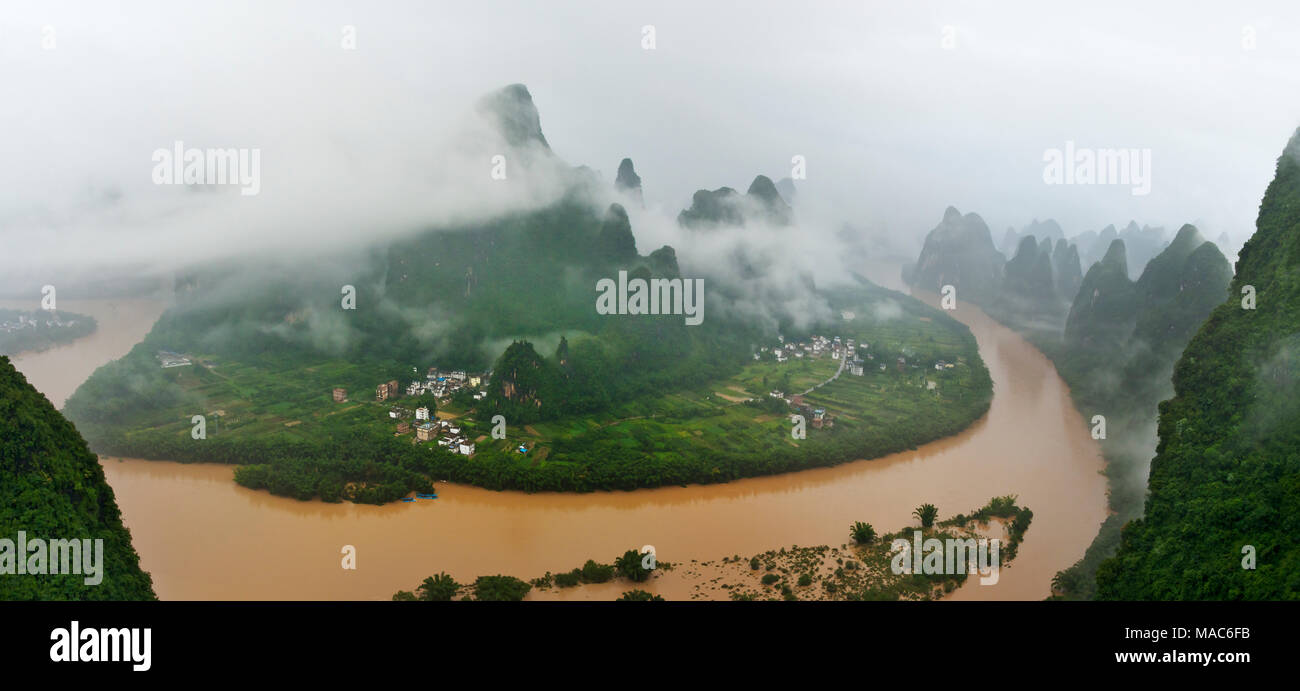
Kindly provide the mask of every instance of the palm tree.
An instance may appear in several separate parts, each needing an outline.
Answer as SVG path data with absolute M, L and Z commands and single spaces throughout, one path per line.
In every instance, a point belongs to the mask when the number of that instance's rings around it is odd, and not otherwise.
M 449 575 L 445 573 L 440 573 L 435 576 L 427 577 L 417 589 L 419 599 L 425 601 L 450 601 L 460 589 L 460 585 Z
M 913 516 L 919 519 L 923 528 L 927 528 L 932 527 L 938 512 L 934 504 L 926 503 L 919 507 L 913 512 Z
M 861 522 L 855 522 L 851 527 L 850 534 L 853 541 L 858 544 L 868 544 L 874 541 L 876 536 L 876 532 L 870 524 Z

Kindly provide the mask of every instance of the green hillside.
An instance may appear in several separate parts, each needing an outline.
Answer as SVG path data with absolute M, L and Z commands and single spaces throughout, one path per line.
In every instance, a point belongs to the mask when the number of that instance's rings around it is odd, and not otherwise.
M 1241 252 L 1229 300 L 1216 308 L 1182 353 L 1173 373 L 1174 397 L 1160 405 L 1158 450 L 1151 466 L 1148 496 L 1142 518 L 1126 525 L 1118 553 L 1100 566 L 1096 577 L 1099 599 L 1294 599 L 1300 596 L 1300 370 L 1300 158 L 1300 130 L 1291 139 L 1278 162 L 1276 175 L 1261 203 L 1255 234 Z M 1244 309 L 1241 292 L 1249 285 L 1256 291 L 1256 309 Z M 1242 567 L 1248 546 L 1258 561 L 1253 569 Z
M 14 368 L 7 357 L 0 356 L 0 539 L 18 541 L 18 531 L 23 531 L 27 540 L 103 540 L 102 583 L 89 586 L 82 575 L 65 573 L 56 575 L 10 574 L 4 553 L 0 550 L 0 600 L 155 600 L 150 575 L 140 569 L 139 559 L 99 462 L 70 422 Z

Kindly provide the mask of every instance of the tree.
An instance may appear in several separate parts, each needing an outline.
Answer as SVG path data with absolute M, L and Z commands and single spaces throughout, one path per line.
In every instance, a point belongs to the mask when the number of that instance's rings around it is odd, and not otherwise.
M 531 586 L 526 582 L 514 577 L 501 575 L 479 577 L 474 584 L 474 591 L 475 599 L 481 601 L 521 601 L 527 593 L 531 590 Z
M 611 566 L 602 564 L 589 559 L 582 568 L 582 581 L 589 583 L 603 583 L 608 581 L 613 577 L 615 569 Z
M 871 524 L 860 522 L 855 522 L 851 527 L 850 534 L 853 541 L 858 544 L 869 544 L 875 540 L 876 536 L 876 532 Z
M 913 516 L 919 519 L 923 528 L 928 528 L 933 526 L 934 521 L 938 514 L 938 510 L 933 504 L 925 503 L 913 511 Z
M 646 591 L 635 589 L 633 590 L 624 592 L 616 601 L 652 601 L 661 602 L 666 600 L 661 596 L 652 594 Z
M 412 410 L 421 407 L 429 408 L 431 420 L 433 417 L 433 412 L 437 407 L 437 397 L 431 393 L 423 393 L 407 400 L 402 406 L 408 407 Z
M 646 580 L 651 574 L 651 569 L 645 568 L 642 563 L 643 557 L 639 552 L 633 549 L 627 551 L 615 560 L 615 567 L 619 574 L 635 582 L 641 582 Z
M 460 588 L 460 584 L 455 581 L 452 577 L 445 573 L 440 573 L 435 576 L 426 578 L 417 589 L 420 601 L 449 601 L 456 595 Z

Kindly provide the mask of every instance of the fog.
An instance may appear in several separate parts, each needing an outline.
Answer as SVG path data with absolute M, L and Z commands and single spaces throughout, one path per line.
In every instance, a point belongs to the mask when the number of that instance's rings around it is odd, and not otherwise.
M 41 3 L 7 7 L 0 31 L 0 157 L 0 290 L 25 296 L 73 271 L 156 273 L 224 257 L 277 253 L 287 257 L 545 204 L 560 192 L 554 175 L 526 175 L 526 184 L 494 185 L 490 156 L 509 147 L 473 113 L 478 96 L 514 82 L 529 86 L 549 145 L 567 164 L 592 166 L 611 185 L 620 158 L 631 157 L 643 182 L 646 210 L 630 210 L 641 253 L 674 243 L 685 268 L 713 260 L 708 240 L 684 252 L 682 232 L 670 222 L 696 189 L 729 186 L 743 192 L 756 174 L 789 178 L 795 155 L 806 160 L 807 178 L 798 180 L 797 231 L 753 233 L 745 241 L 800 257 L 797 268 L 838 266 L 835 250 L 817 242 L 847 224 L 877 233 L 876 246 L 911 256 L 949 204 L 981 214 L 999 241 L 1006 227 L 1054 217 L 1069 236 L 1128 220 L 1170 228 L 1194 222 L 1206 237 L 1247 238 L 1281 148 L 1300 120 L 1300 5 L 1281 1 L 1223 4 L 1102 2 L 1064 8 L 1031 2 L 711 3 L 340 3 Z M 154 151 L 185 147 L 260 149 L 260 189 L 242 196 L 236 186 L 154 185 Z M 1150 194 L 1133 195 L 1129 185 L 1049 185 L 1044 182 L 1044 153 L 1071 143 L 1084 148 L 1150 149 Z

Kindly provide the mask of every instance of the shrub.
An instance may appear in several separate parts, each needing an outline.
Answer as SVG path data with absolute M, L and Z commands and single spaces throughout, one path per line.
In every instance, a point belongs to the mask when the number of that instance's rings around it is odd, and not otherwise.
M 584 565 L 581 570 L 581 577 L 584 582 L 589 583 L 603 583 L 612 579 L 615 571 L 614 567 L 610 565 L 604 565 L 589 559 Z
M 663 597 L 658 595 L 653 595 L 646 591 L 636 589 L 624 592 L 616 601 L 665 601 Z
M 475 599 L 482 601 L 521 601 L 531 588 L 528 583 L 514 577 L 502 575 L 478 577 L 473 586 Z

